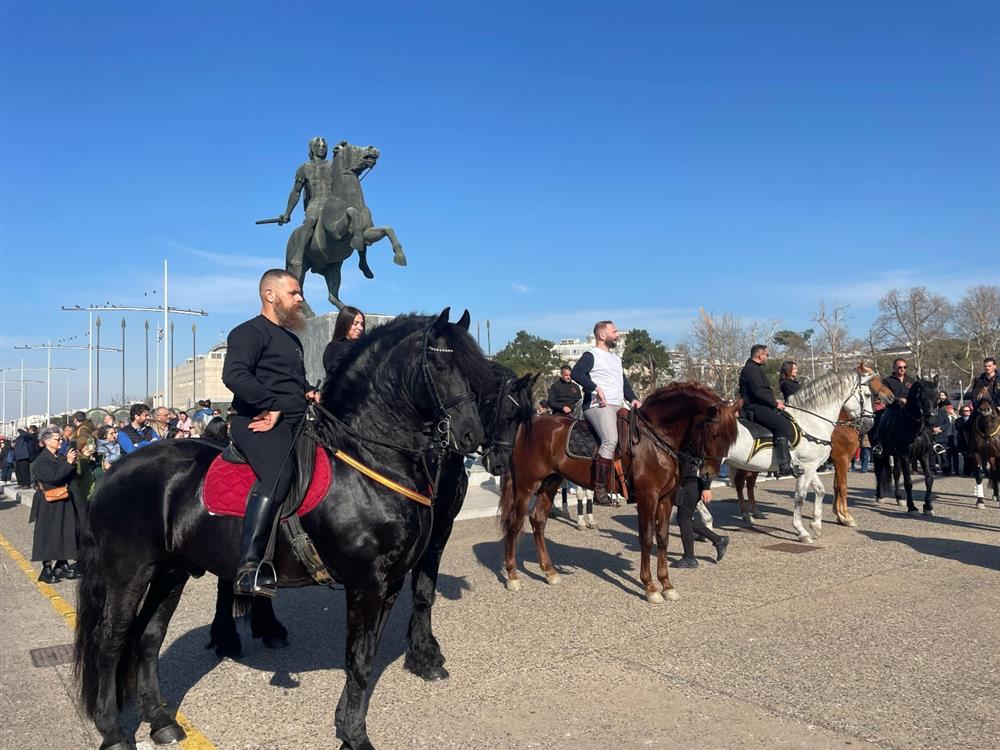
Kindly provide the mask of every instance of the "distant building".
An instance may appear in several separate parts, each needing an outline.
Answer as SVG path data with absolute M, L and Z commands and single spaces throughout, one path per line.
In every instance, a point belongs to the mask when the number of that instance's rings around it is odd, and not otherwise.
M 215 404 L 230 404 L 234 394 L 222 383 L 222 373 L 227 347 L 226 342 L 220 342 L 204 354 L 198 354 L 196 358 L 188 357 L 183 364 L 173 368 L 171 375 L 172 386 L 167 405 L 173 408 L 191 408 L 198 400 L 209 399 Z M 162 392 L 153 393 L 153 405 L 163 404 Z
M 571 366 L 585 353 L 596 346 L 596 339 L 592 333 L 584 339 L 570 338 L 562 339 L 552 347 L 552 351 L 559 359 L 561 364 L 565 363 Z M 624 353 L 630 331 L 619 331 L 619 339 L 614 351 L 621 357 Z

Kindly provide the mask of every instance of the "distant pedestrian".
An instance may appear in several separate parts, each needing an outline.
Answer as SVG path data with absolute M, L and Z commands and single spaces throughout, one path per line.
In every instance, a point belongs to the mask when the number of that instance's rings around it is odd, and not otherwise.
M 34 523 L 32 553 L 31 560 L 43 562 L 43 568 L 37 580 L 51 584 L 63 579 L 76 579 L 78 575 L 74 564 L 77 554 L 77 509 L 70 485 L 76 473 L 75 464 L 79 454 L 72 446 L 64 456 L 59 456 L 60 432 L 54 425 L 44 428 L 40 436 L 44 449 L 31 465 L 31 475 L 36 489 L 28 521 Z
M 176 427 L 180 434 L 179 437 L 191 437 L 194 427 L 193 422 L 186 411 L 179 411 Z
M 33 458 L 38 455 L 35 449 L 38 442 L 37 426 L 32 425 L 25 429 L 18 429 L 18 436 L 14 442 L 14 462 L 17 485 L 19 489 L 30 489 L 30 465 Z
M 128 454 L 159 439 L 151 427 L 147 425 L 150 413 L 149 407 L 142 403 L 136 403 L 130 409 L 130 423 L 118 431 L 118 441 L 124 454 Z
M 5 437 L 0 437 L 0 481 L 5 482 L 9 482 L 14 469 L 13 446 L 12 442 Z

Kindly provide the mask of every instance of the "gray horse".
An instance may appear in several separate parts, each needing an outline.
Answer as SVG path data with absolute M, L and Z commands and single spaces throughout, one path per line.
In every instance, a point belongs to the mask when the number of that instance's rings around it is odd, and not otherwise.
M 374 146 L 358 147 L 341 140 L 334 148 L 331 175 L 332 184 L 331 195 L 324 205 L 315 232 L 305 225 L 297 227 L 289 238 L 286 254 L 286 269 L 297 277 L 301 285 L 308 270 L 324 276 L 327 284 L 330 302 L 339 309 L 345 305 L 339 297 L 342 263 L 356 250 L 359 256 L 359 268 L 369 280 L 375 276 L 367 263 L 367 247 L 389 236 L 394 254 L 394 262 L 401 266 L 407 265 L 406 257 L 393 229 L 388 226 L 374 227 L 371 213 L 365 202 L 360 182 L 361 175 L 374 167 L 380 153 Z M 313 313 L 305 304 L 306 315 Z

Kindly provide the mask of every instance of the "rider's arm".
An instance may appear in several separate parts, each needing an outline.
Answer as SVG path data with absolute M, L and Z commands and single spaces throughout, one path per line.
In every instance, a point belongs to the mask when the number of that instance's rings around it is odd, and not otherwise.
M 627 377 L 623 375 L 623 392 L 625 397 L 628 402 L 636 401 L 638 399 Z
M 300 167 L 296 172 L 294 184 L 289 196 L 285 212 L 283 217 L 288 220 L 298 202 L 300 195 L 305 183 L 304 167 Z
M 265 387 L 253 374 L 253 368 L 258 359 L 265 344 L 264 335 L 254 325 L 243 324 L 234 328 L 227 339 L 227 350 L 224 363 L 222 377 L 224 385 L 238 397 L 258 412 L 277 410 L 277 396 Z
M 585 394 L 591 393 L 596 390 L 597 386 L 590 377 L 590 373 L 594 365 L 594 358 L 592 352 L 585 352 L 571 370 L 571 379 L 581 386 Z

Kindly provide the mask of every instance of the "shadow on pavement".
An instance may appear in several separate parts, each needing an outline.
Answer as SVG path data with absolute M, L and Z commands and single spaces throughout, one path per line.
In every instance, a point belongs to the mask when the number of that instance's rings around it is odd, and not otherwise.
M 863 530 L 858 532 L 876 541 L 898 542 L 907 545 L 919 553 L 956 561 L 993 570 L 1000 570 L 1000 559 L 995 545 L 950 538 L 932 538 Z
M 290 646 L 272 651 L 251 636 L 248 621 L 237 621 L 244 651 L 239 663 L 256 670 L 273 673 L 269 684 L 288 690 L 299 687 L 299 674 L 321 670 L 343 670 L 346 645 L 346 609 L 344 591 L 311 587 L 295 590 L 282 590 L 274 602 L 275 614 L 288 631 Z M 160 655 L 160 672 L 164 697 L 174 707 L 181 706 L 187 693 L 220 663 L 213 649 L 207 648 L 212 611 L 206 609 L 204 625 L 188 631 L 171 643 Z M 376 657 L 370 684 L 373 691 L 387 666 L 404 654 L 407 646 L 406 633 L 412 609 L 412 600 L 408 580 L 395 605 L 386 625 Z M 458 599 L 469 586 L 462 577 L 442 575 L 439 580 L 439 593 L 449 599 Z M 336 703 L 337 696 L 331 697 L 331 715 Z
M 546 546 L 553 564 L 560 575 L 574 575 L 573 567 L 587 571 L 633 596 L 644 596 L 644 588 L 634 572 L 638 570 L 638 556 L 634 559 L 621 553 L 613 554 L 584 546 L 567 545 L 546 538 Z M 475 543 L 473 551 L 479 563 L 490 571 L 495 571 L 499 582 L 503 584 L 506 580 L 503 571 L 503 540 Z M 529 579 L 545 582 L 544 576 L 537 571 L 537 559 L 531 533 L 522 533 L 518 541 L 517 550 L 518 572 Z M 581 531 L 581 544 L 586 544 L 587 535 Z M 608 518 L 602 518 L 602 526 L 608 522 Z M 532 565 L 531 570 L 525 566 L 525 562 Z M 607 531 L 602 527 L 597 533 Z

